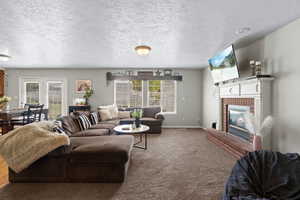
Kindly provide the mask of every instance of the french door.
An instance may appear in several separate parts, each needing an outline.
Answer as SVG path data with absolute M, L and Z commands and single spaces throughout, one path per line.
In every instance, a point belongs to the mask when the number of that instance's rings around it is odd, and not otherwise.
M 66 114 L 67 108 L 66 104 L 67 100 L 66 80 L 62 79 L 37 78 L 36 78 L 22 78 L 21 81 L 20 96 L 21 94 L 20 101 L 20 106 L 24 106 L 26 104 L 34 104 L 38 103 L 43 104 L 49 109 L 48 114 L 49 119 L 55 119 L 60 116 Z

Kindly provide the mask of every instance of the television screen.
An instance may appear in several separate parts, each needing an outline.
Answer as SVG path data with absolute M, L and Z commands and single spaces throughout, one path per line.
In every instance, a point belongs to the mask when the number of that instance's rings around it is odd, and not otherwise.
M 238 78 L 239 78 L 239 73 L 237 65 L 237 63 L 234 51 L 233 45 L 230 46 L 209 60 L 210 69 L 213 77 L 214 83 L 216 83 L 233 79 Z

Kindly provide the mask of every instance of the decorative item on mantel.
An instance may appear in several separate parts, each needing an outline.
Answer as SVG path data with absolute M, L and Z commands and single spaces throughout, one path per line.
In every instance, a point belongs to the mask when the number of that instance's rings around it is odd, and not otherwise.
M 255 64 L 256 68 L 255 66 L 255 72 L 256 74 L 254 75 L 261 75 L 262 69 L 262 65 L 261 61 L 256 61 Z
M 8 102 L 11 101 L 11 97 L 5 96 L 1 97 L 0 98 L 0 110 L 5 110 L 7 107 Z
M 251 70 L 251 76 L 255 76 L 255 70 L 256 72 L 255 67 L 255 60 L 250 60 L 249 62 Z
M 272 78 L 273 76 L 269 74 L 262 74 L 262 67 L 263 69 L 262 62 L 260 61 L 250 60 L 249 63 L 251 70 L 251 76 L 246 78 L 246 79 L 250 80 L 248 79 L 261 78 Z

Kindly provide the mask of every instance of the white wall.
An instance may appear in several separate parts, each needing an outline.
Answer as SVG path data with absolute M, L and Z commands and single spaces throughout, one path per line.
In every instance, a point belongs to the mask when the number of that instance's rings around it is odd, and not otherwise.
M 300 153 L 300 88 L 299 90 L 300 81 L 300 19 L 268 35 L 264 38 L 255 42 L 247 47 L 237 50 L 237 56 L 242 65 L 243 76 L 251 75 L 248 66 L 248 61 L 251 59 L 263 60 L 265 66 L 264 71 L 275 76 L 276 78 L 273 84 L 272 93 L 273 100 L 272 105 L 272 112 L 275 119 L 275 125 L 272 134 L 272 143 L 273 149 L 283 152 L 296 152 Z M 215 102 L 211 101 L 211 93 L 207 91 L 212 87 L 212 82 L 210 79 L 210 75 L 206 70 L 203 73 L 203 92 L 204 98 L 203 105 L 203 121 L 206 127 L 210 124 L 206 121 L 216 120 L 216 116 L 208 112 L 215 106 Z
M 7 95 L 13 97 L 13 100 L 10 106 L 17 106 L 19 101 L 19 78 L 23 76 L 64 78 L 67 79 L 68 105 L 72 105 L 74 99 L 78 96 L 75 92 L 75 80 L 80 79 L 85 79 L 92 80 L 93 87 L 95 88 L 95 94 L 91 97 L 90 102 L 92 109 L 96 109 L 98 105 L 103 105 L 112 104 L 114 100 L 113 87 L 113 81 L 108 86 L 106 83 L 106 72 L 113 71 L 108 69 L 36 69 L 6 69 L 7 77 Z M 177 87 L 177 115 L 166 115 L 164 126 L 200 126 L 202 123 L 201 116 L 202 110 L 202 74 L 201 70 L 191 69 L 187 70 L 175 70 L 183 75 L 183 82 L 178 82 Z
M 203 111 L 202 115 L 203 127 L 211 127 L 211 126 L 213 122 L 217 122 L 218 116 L 218 105 L 216 95 L 216 86 L 214 86 L 211 74 L 209 69 L 207 68 L 203 70 Z

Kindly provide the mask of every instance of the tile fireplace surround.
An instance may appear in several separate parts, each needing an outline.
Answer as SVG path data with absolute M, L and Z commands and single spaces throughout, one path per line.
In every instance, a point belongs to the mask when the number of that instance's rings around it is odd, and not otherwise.
M 259 129 L 264 119 L 269 115 L 271 115 L 271 92 L 272 82 L 273 78 L 254 78 L 256 79 L 245 80 L 241 80 L 233 82 L 221 84 L 217 87 L 217 92 L 216 96 L 218 101 L 219 107 L 219 111 L 217 125 L 217 131 L 228 132 L 228 105 L 250 106 L 250 112 L 254 114 L 256 123 L 258 128 Z M 271 142 L 272 138 L 270 137 L 262 138 L 263 142 L 263 149 L 271 149 Z M 235 140 L 241 140 L 241 142 L 245 143 L 245 140 L 241 139 L 236 136 L 233 136 L 229 133 L 224 136 L 228 135 Z M 226 138 L 224 141 L 220 141 L 225 144 L 222 146 L 230 146 L 229 142 L 230 144 L 230 139 Z M 251 147 L 252 138 L 254 138 L 250 136 L 250 141 L 246 141 Z

